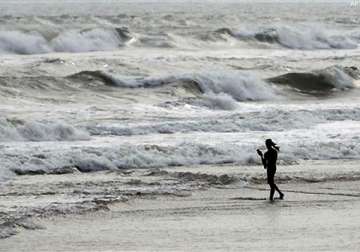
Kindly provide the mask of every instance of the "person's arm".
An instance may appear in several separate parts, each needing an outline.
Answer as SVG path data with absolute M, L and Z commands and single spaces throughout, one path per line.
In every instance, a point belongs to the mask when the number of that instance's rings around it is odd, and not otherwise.
M 260 152 L 262 151 L 258 149 L 257 152 L 260 157 L 261 157 L 262 163 L 264 167 L 265 170 L 267 168 L 266 163 L 266 161 L 262 152 Z

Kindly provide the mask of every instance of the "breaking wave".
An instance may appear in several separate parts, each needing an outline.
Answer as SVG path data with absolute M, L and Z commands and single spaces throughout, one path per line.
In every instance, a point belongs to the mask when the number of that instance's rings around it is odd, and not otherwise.
M 163 120 L 159 122 L 149 122 L 145 124 L 135 123 L 114 123 L 98 122 L 94 124 L 89 124 L 85 127 L 91 135 L 100 136 L 110 136 L 108 135 L 119 136 L 146 135 L 151 134 L 168 134 L 198 132 L 221 132 L 223 133 L 256 131 L 260 132 L 283 131 L 298 129 L 308 129 L 318 124 L 349 120 L 354 121 L 360 121 L 360 109 L 356 108 L 352 109 L 330 109 L 308 110 L 288 111 L 274 110 L 270 111 L 246 113 L 234 113 L 229 116 L 217 116 L 217 118 L 204 118 L 196 120 L 192 119 L 170 120 Z
M 101 81 L 106 85 L 124 88 L 152 88 L 176 86 L 181 86 L 195 95 L 204 94 L 203 98 L 213 106 L 217 108 L 230 109 L 236 107 L 234 102 L 239 101 L 253 101 L 273 99 L 277 97 L 275 89 L 269 84 L 259 79 L 254 75 L 248 73 L 231 71 L 207 72 L 202 73 L 186 74 L 158 77 L 139 77 L 123 76 L 111 74 L 100 71 L 83 71 L 68 77 L 75 80 L 86 81 L 96 80 Z
M 133 39 L 129 31 L 125 28 L 107 28 L 109 29 L 93 28 L 95 29 L 75 30 L 69 30 L 48 38 L 48 36 L 36 31 L 31 32 L 19 31 L 15 30 L 9 31 L 0 31 L 0 53 L 19 54 L 39 54 L 53 52 L 78 52 L 101 51 L 115 50 L 125 45 L 125 44 Z
M 108 147 L 74 147 L 70 149 L 55 149 L 50 152 L 45 150 L 38 149 L 30 150 L 26 152 L 10 154 L 9 150 L 5 152 L 0 156 L 0 160 L 2 164 L 2 172 L 9 171 L 19 175 L 28 174 L 56 174 L 71 173 L 75 171 L 86 172 L 91 172 L 104 170 L 135 169 L 154 168 L 180 166 L 228 164 L 253 165 L 260 165 L 259 159 L 254 151 L 257 147 L 256 143 L 242 144 L 208 144 L 184 142 L 173 146 L 144 144 L 145 145 L 123 145 Z M 360 151 L 360 145 L 352 142 L 339 144 L 337 141 L 321 142 L 313 142 L 310 138 L 307 143 L 303 145 L 288 143 L 282 145 L 282 152 L 279 158 L 280 164 L 292 164 L 300 160 L 358 159 Z
M 74 52 L 109 51 L 118 50 L 125 47 L 172 48 L 193 49 L 218 47 L 222 49 L 230 46 L 235 47 L 251 46 L 264 48 L 263 44 L 276 45 L 287 48 L 304 50 L 325 49 L 356 49 L 360 40 L 356 30 L 351 33 L 330 30 L 320 27 L 308 25 L 298 25 L 294 26 L 276 25 L 246 30 L 245 28 L 239 31 L 231 28 L 223 28 L 212 31 L 210 27 L 204 31 L 194 30 L 185 26 L 182 32 L 175 32 L 159 26 L 156 31 L 140 30 L 134 26 L 135 34 L 126 27 L 117 27 L 118 23 L 100 22 L 84 25 L 73 23 L 70 27 L 53 24 L 33 23 L 30 27 L 13 25 L 6 30 L 0 31 L 0 54 L 39 54 L 53 52 Z M 132 28 L 131 23 L 125 24 Z M 243 43 L 235 43 L 239 40 Z
M 93 147 L 74 148 L 71 150 L 60 150 L 49 152 L 34 152 L 24 153 L 17 155 L 1 155 L 0 159 L 3 165 L 3 168 L 14 172 L 19 175 L 28 174 L 57 174 L 70 173 L 77 170 L 83 172 L 90 172 L 104 170 L 113 170 L 131 168 L 135 169 L 190 165 L 197 164 L 218 164 L 235 162 L 238 160 L 246 164 L 247 154 L 251 149 L 236 149 L 225 146 L 214 146 L 203 144 L 183 143 L 175 146 L 147 145 L 128 145 L 116 146 L 115 148 L 109 147 L 91 148 Z
M 221 69 L 207 70 L 190 73 L 178 73 L 170 75 L 148 76 L 140 76 L 122 75 L 111 72 L 97 71 L 82 71 L 65 77 L 53 76 L 39 76 L 35 77 L 23 76 L 4 76 L 0 78 L 0 92 L 2 96 L 12 98 L 24 97 L 37 100 L 42 99 L 48 99 L 49 94 L 66 92 L 70 90 L 74 92 L 88 91 L 107 94 L 109 90 L 116 93 L 116 88 L 123 89 L 149 89 L 154 96 L 158 93 L 171 95 L 171 101 L 164 100 L 156 105 L 164 107 L 179 104 L 188 104 L 206 107 L 212 109 L 233 110 L 239 107 L 239 102 L 293 99 L 303 99 L 305 94 L 316 96 L 324 96 L 351 89 L 356 87 L 354 80 L 360 78 L 360 71 L 355 67 L 347 67 L 334 66 L 312 72 L 296 73 L 290 73 L 262 80 L 252 73 L 240 71 Z M 34 94 L 34 89 L 42 89 Z M 134 97 L 136 100 L 136 90 L 134 90 Z
M 344 68 L 337 66 L 333 66 L 320 70 L 308 73 L 289 73 L 268 79 L 268 81 L 279 84 L 287 85 L 300 91 L 300 92 L 316 94 L 327 94 L 331 91 L 336 90 L 345 90 L 354 87 L 354 79 L 359 72 L 357 68 Z
M 311 72 L 297 73 L 289 73 L 264 80 L 260 79 L 254 75 L 249 73 L 238 71 L 219 70 L 185 74 L 180 74 L 155 77 L 148 77 L 126 76 L 100 71 L 84 71 L 68 76 L 68 79 L 85 83 L 98 81 L 108 86 L 114 87 L 135 89 L 136 88 L 163 88 L 182 87 L 187 92 L 193 96 L 202 98 L 202 101 L 192 102 L 196 105 L 203 105 L 211 108 L 218 109 L 232 110 L 238 106 L 236 102 L 247 101 L 256 101 L 281 99 L 286 97 L 286 90 L 283 86 L 291 87 L 293 91 L 314 95 L 327 95 L 337 91 L 347 90 L 355 87 L 354 80 L 360 78 L 360 71 L 355 67 L 348 67 L 332 66 L 327 68 Z
M 251 40 L 265 43 L 278 44 L 284 47 L 292 49 L 310 50 L 317 49 L 355 49 L 358 47 L 358 43 L 352 35 L 335 34 L 331 35 L 332 32 L 316 27 L 298 27 L 278 26 L 276 27 L 269 27 L 256 30 L 244 31 L 233 31 L 232 29 L 226 28 L 219 29 L 212 33 L 212 37 L 216 39 L 227 39 L 223 36 L 229 36 L 233 38 L 245 41 L 251 41 Z
M 0 142 L 25 141 L 66 141 L 85 140 L 89 140 L 89 135 L 84 131 L 75 128 L 62 122 L 46 122 L 26 121 L 14 119 L 0 118 Z

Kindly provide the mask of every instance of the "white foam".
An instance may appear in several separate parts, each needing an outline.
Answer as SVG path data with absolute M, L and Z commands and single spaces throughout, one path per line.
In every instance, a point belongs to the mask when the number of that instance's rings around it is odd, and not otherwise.
M 255 100 L 268 100 L 276 98 L 275 90 L 267 83 L 263 81 L 258 78 L 253 74 L 243 72 L 235 71 L 224 71 L 219 69 L 217 70 L 211 71 L 199 74 L 194 76 L 194 79 L 198 81 L 201 87 L 206 94 L 225 94 L 231 97 L 236 101 Z
M 44 122 L 28 121 L 12 120 L 4 118 L 0 118 L 0 142 L 23 141 L 64 141 L 85 140 L 89 140 L 89 135 L 85 132 L 63 122 Z
M 68 31 L 61 34 L 51 41 L 50 44 L 54 51 L 61 52 L 80 52 L 99 51 L 103 51 L 114 50 L 118 48 L 123 44 L 121 40 L 115 30 L 93 29 L 86 31 L 81 32 L 75 31 Z
M 329 67 L 322 70 L 317 71 L 317 73 L 324 77 L 328 83 L 332 84 L 335 88 L 340 89 L 353 88 L 354 86 L 354 80 L 347 74 L 344 71 L 340 66 L 332 66 L 334 67 Z
M 262 42 L 276 43 L 288 48 L 304 50 L 327 49 L 357 49 L 359 40 L 356 32 L 351 33 L 325 28 L 319 25 L 307 24 L 286 25 L 281 23 L 269 26 L 246 29 L 236 32 L 228 28 L 220 29 L 224 34 L 220 34 L 220 38 L 214 40 L 205 42 L 201 39 L 195 38 L 191 32 L 184 35 L 174 34 L 169 31 L 163 31 L 160 27 L 158 33 L 149 34 L 145 31 L 140 31 L 135 38 L 129 36 L 127 29 L 124 36 L 118 33 L 117 29 L 105 24 L 99 28 L 98 25 L 93 24 L 92 28 L 88 29 L 84 25 L 84 29 L 79 29 L 63 27 L 52 27 L 55 31 L 43 24 L 36 24 L 34 30 L 27 28 L 21 29 L 14 27 L 14 30 L 6 30 L 0 31 L 0 53 L 28 54 L 36 54 L 52 52 L 78 52 L 101 51 L 117 50 L 127 45 L 131 45 L 132 47 L 169 48 L 173 47 L 185 49 L 192 48 L 210 48 L 215 47 L 220 48 L 229 47 L 238 47 L 259 46 L 251 41 L 258 40 Z M 239 44 L 239 39 L 243 42 Z
M 353 49 L 357 48 L 357 42 L 353 41 L 348 37 L 343 35 L 329 35 L 330 32 L 316 26 L 308 27 L 294 27 L 282 26 L 277 29 L 277 31 L 279 38 L 279 42 L 283 45 L 290 48 L 297 49 L 329 49 L 333 48 L 340 49 Z
M 227 135 L 227 139 L 220 135 L 212 135 L 212 139 L 205 135 L 201 138 L 188 137 L 187 141 L 181 143 L 168 145 L 148 144 L 129 144 L 117 145 L 113 142 L 101 147 L 81 146 L 70 148 L 59 147 L 50 151 L 45 147 L 19 151 L 15 149 L 6 150 L 0 157 L 3 171 L 12 170 L 23 173 L 40 171 L 46 173 L 56 173 L 69 171 L 69 166 L 84 172 L 130 168 L 134 169 L 179 166 L 185 166 L 203 164 L 215 164 L 232 163 L 245 165 L 254 164 L 260 164 L 260 160 L 256 155 L 255 150 L 263 144 L 261 139 L 269 136 L 265 134 L 257 135 L 245 135 L 250 138 L 243 139 L 243 134 Z M 328 135 L 333 129 L 322 128 L 323 133 L 319 134 L 315 140 L 311 137 L 320 130 L 309 131 L 297 131 L 285 133 L 270 133 L 280 145 L 281 151 L 279 158 L 280 163 L 291 163 L 303 159 L 323 160 L 332 159 L 359 159 L 360 145 L 346 132 L 335 138 Z M 296 140 L 301 136 L 301 141 Z M 196 139 L 190 142 L 190 138 Z
M 103 29 L 97 28 L 83 31 L 75 30 L 63 31 L 50 40 L 46 39 L 43 35 L 37 32 L 9 31 L 0 31 L 0 52 L 4 53 L 23 54 L 37 54 L 53 52 L 78 52 L 101 51 L 115 50 L 123 46 L 125 42 L 120 37 L 115 29 Z
M 4 53 L 27 54 L 34 54 L 51 52 L 52 50 L 48 43 L 44 37 L 37 33 L 25 33 L 18 31 L 0 31 L 0 50 Z
M 146 135 L 164 133 L 172 134 L 177 133 L 204 132 L 241 132 L 254 131 L 258 132 L 283 131 L 299 129 L 308 129 L 318 124 L 322 124 L 337 121 L 343 121 L 347 120 L 360 121 L 360 108 L 348 109 L 327 109 L 305 110 L 306 109 L 285 111 L 278 109 L 265 110 L 261 112 L 243 113 L 235 112 L 230 115 L 218 116 L 216 118 L 210 117 L 205 117 L 195 120 L 193 118 L 176 120 L 165 120 L 143 123 L 115 123 L 98 122 L 94 125 L 91 124 L 87 125 L 87 129 L 91 134 L 103 136 L 110 135 L 119 136 Z M 231 99 L 230 105 L 233 104 Z M 228 106 L 227 104 L 222 106 Z
M 207 99 L 215 108 L 230 109 L 236 108 L 235 101 L 257 100 L 269 100 L 278 98 L 275 87 L 274 87 L 258 78 L 253 74 L 243 72 L 220 69 L 214 69 L 201 72 L 185 74 L 181 74 L 170 76 L 148 77 L 147 78 L 141 77 L 122 76 L 109 74 L 104 74 L 113 81 L 116 86 L 121 87 L 135 88 L 142 87 L 157 87 L 172 84 L 178 84 L 180 85 L 185 82 L 196 82 Z
M 305 50 L 324 49 L 355 49 L 358 47 L 358 43 L 353 35 L 349 34 L 345 34 L 341 31 L 330 30 L 321 26 L 314 24 L 291 25 L 277 24 L 264 27 L 260 27 L 253 29 L 243 30 L 239 32 L 233 33 L 234 36 L 243 39 L 257 39 L 262 42 L 277 43 L 288 48 Z
M 202 164 L 216 164 L 231 163 L 245 165 L 261 163 L 254 150 L 263 147 L 264 139 L 271 137 L 280 145 L 279 163 L 284 164 L 292 163 L 302 160 L 359 159 L 360 147 L 358 136 L 360 134 L 358 122 L 348 121 L 337 121 L 317 124 L 313 126 L 282 131 L 276 128 L 276 123 L 272 131 L 245 130 L 242 132 L 230 133 L 182 134 L 180 139 L 177 135 L 151 135 L 139 137 L 121 138 L 113 137 L 94 141 L 86 141 L 80 144 L 73 144 L 68 142 L 32 143 L 32 148 L 22 144 L 13 145 L 9 148 L 3 148 L 0 154 L 1 176 L 9 176 L 12 170 L 22 174 L 31 173 L 59 173 L 70 172 L 76 169 L 85 172 L 104 170 L 113 170 L 127 168 L 148 168 L 197 165 Z M 256 124 L 256 120 L 251 122 Z
M 203 104 L 206 106 L 207 106 L 212 109 L 234 110 L 237 108 L 238 108 L 238 104 L 236 102 L 233 97 L 228 94 L 224 93 L 222 93 L 216 94 L 211 92 L 204 95 L 205 100 Z

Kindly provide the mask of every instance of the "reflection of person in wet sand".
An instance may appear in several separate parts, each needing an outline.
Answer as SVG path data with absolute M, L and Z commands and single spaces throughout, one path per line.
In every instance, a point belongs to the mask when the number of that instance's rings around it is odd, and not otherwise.
M 270 186 L 270 200 L 273 201 L 274 197 L 275 189 L 279 194 L 279 198 L 282 199 L 284 198 L 284 195 L 277 186 L 274 181 L 274 177 L 276 172 L 276 165 L 278 152 L 280 148 L 270 139 L 265 140 L 265 144 L 267 148 L 267 152 L 265 152 L 264 156 L 263 154 L 258 148 L 257 152 L 258 154 L 261 158 L 265 169 L 267 169 L 267 179 L 268 183 Z

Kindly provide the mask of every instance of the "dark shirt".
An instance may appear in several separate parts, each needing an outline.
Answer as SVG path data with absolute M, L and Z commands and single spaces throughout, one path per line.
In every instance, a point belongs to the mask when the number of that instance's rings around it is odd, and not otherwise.
M 264 155 L 264 169 L 265 167 L 268 171 L 269 172 L 275 172 L 276 170 L 277 155 L 278 155 L 276 150 L 272 148 L 273 149 L 269 149 Z

